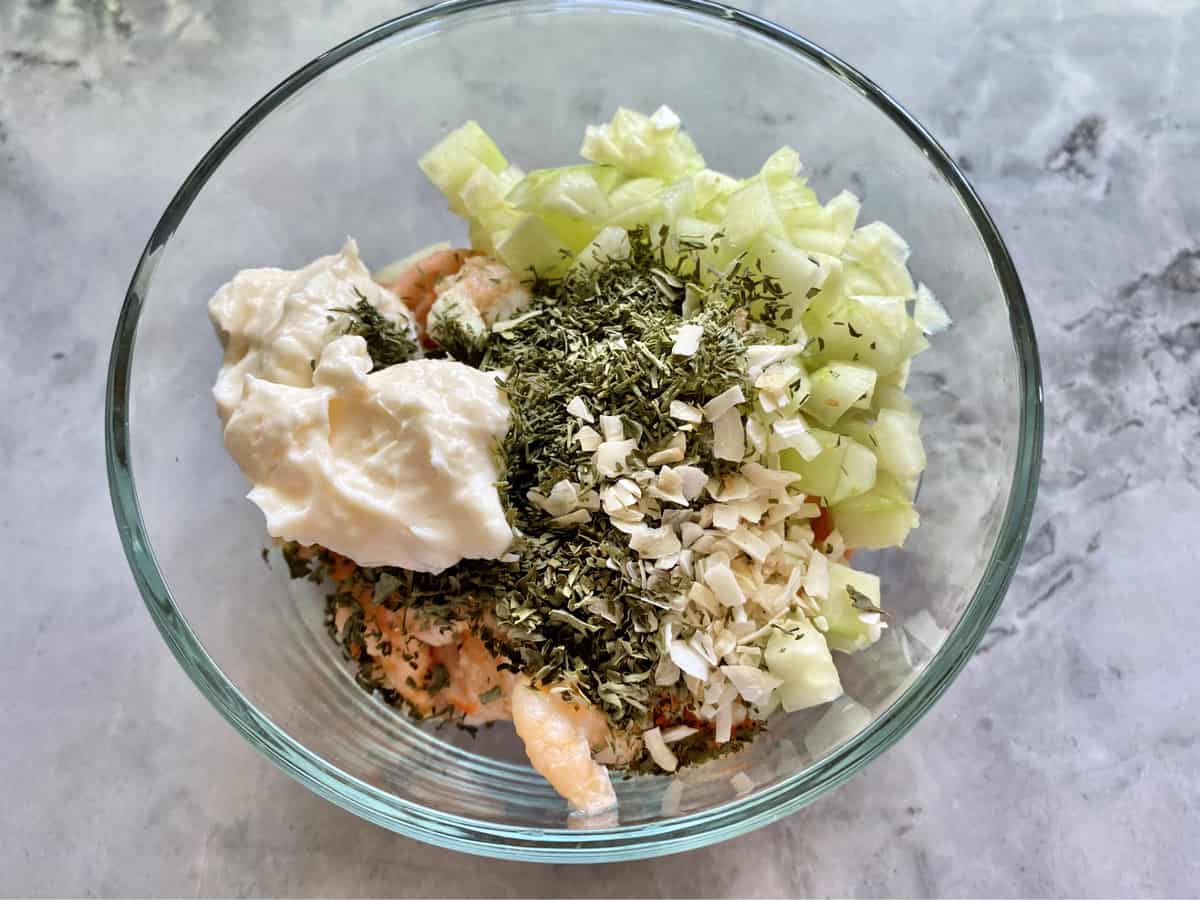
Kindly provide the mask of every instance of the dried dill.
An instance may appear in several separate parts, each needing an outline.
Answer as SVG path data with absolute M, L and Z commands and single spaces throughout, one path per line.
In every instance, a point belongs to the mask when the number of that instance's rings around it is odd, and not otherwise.
M 501 687 L 497 685 L 485 691 L 479 695 L 479 701 L 481 705 L 487 705 L 501 698 L 503 694 Z
M 445 665 L 438 663 L 432 667 L 423 688 L 431 694 L 436 693 L 449 685 L 450 681 L 449 673 Z
M 866 594 L 856 588 L 852 585 L 847 584 L 845 588 L 854 608 L 864 612 L 873 613 L 877 613 L 886 616 L 890 614 L 875 604 Z
M 526 490 L 544 487 L 563 477 L 575 478 L 581 457 L 573 445 L 574 419 L 564 408 L 573 396 L 583 396 L 594 409 L 621 417 L 643 448 L 653 449 L 673 436 L 678 426 L 668 415 L 672 400 L 700 403 L 745 380 L 748 310 L 755 306 L 772 313 L 779 307 L 783 292 L 776 281 L 738 264 L 719 276 L 704 271 L 699 251 L 685 246 L 677 260 L 668 259 L 665 229 L 656 236 L 644 227 L 629 231 L 630 254 L 587 269 L 573 269 L 560 279 L 535 279 L 535 300 L 523 322 L 490 341 L 480 366 L 508 371 L 505 385 L 513 408 L 513 422 L 505 442 L 510 493 L 523 505 Z M 685 320 L 705 327 L 698 351 L 690 357 L 672 356 L 675 334 Z M 729 465 L 713 461 L 704 436 L 694 454 L 719 472 Z M 744 384 L 747 396 L 753 399 L 753 389 Z
M 358 301 L 353 308 L 338 308 L 331 311 L 346 314 L 350 319 L 342 333 L 363 337 L 373 364 L 372 372 L 407 361 L 419 355 L 419 347 L 407 327 L 395 323 L 388 319 L 372 305 L 358 289 L 354 288 Z
M 293 541 L 282 545 L 282 555 L 289 571 L 289 576 L 293 579 L 305 578 L 309 575 L 312 563 L 310 558 L 304 555 L 304 548 Z
M 438 348 L 429 355 L 434 356 L 445 355 L 470 366 L 478 367 L 483 359 L 486 348 L 486 336 L 469 328 L 455 315 L 438 314 L 430 319 L 429 328 L 430 333 L 436 336 Z

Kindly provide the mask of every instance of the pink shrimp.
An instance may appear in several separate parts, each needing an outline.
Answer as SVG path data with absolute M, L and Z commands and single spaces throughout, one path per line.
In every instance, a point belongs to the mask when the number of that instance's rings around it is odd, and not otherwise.
M 430 311 L 439 298 L 450 295 L 457 301 L 470 303 L 488 325 L 511 314 L 531 301 L 530 294 L 514 273 L 500 262 L 469 249 L 450 249 L 436 251 L 420 259 L 386 286 L 399 296 L 412 311 L 429 345 L 428 328 Z
M 448 249 L 434 252 L 420 259 L 385 286 L 391 290 L 412 310 L 420 328 L 424 331 L 429 311 L 437 297 L 437 285 L 443 278 L 457 274 L 466 260 L 476 253 L 468 249 Z

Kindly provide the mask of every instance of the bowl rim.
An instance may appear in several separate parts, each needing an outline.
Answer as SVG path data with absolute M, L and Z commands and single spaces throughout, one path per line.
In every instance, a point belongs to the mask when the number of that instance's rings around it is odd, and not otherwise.
M 220 714 L 271 761 L 314 792 L 369 821 L 412 838 L 448 848 L 497 858 L 554 862 L 596 862 L 652 857 L 700 847 L 745 833 L 786 816 L 842 783 L 908 732 L 948 686 L 974 652 L 1001 604 L 1024 546 L 1034 506 L 1041 458 L 1043 418 L 1040 366 L 1032 322 L 1018 274 L 991 216 L 952 158 L 905 108 L 855 68 L 797 33 L 764 19 L 711 0 L 446 0 L 378 24 L 316 57 L 275 86 L 223 133 L 184 180 L 155 227 L 133 273 L 116 326 L 106 383 L 105 436 L 108 482 L 118 530 L 134 579 L 155 624 L 183 669 Z M 525 828 L 451 815 L 395 797 L 344 772 L 298 743 L 260 712 L 222 673 L 176 607 L 154 556 L 140 510 L 130 455 L 129 400 L 131 366 L 139 317 L 158 258 L 196 196 L 224 159 L 259 123 L 297 91 L 343 61 L 393 35 L 485 7 L 558 7 L 557 12 L 585 9 L 625 8 L 697 15 L 762 37 L 818 66 L 870 100 L 924 153 L 968 212 L 983 241 L 1006 301 L 1017 359 L 1020 426 L 1014 471 L 1000 531 L 984 573 L 958 623 L 923 671 L 872 724 L 824 758 L 771 787 L 699 812 L 656 823 L 590 830 Z

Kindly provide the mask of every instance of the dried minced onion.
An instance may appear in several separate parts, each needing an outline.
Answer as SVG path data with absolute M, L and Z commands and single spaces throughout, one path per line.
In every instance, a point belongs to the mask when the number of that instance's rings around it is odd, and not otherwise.
M 677 758 L 667 745 L 659 728 L 655 727 L 643 733 L 643 741 L 647 751 L 658 766 L 668 772 L 674 772 L 678 764 Z
M 663 741 L 668 744 L 677 742 L 698 733 L 699 729 L 685 725 L 680 725 L 667 728 L 661 732 Z
M 755 378 L 771 365 L 794 358 L 802 353 L 804 349 L 803 344 L 793 344 L 789 345 L 752 345 L 746 348 L 746 352 L 748 372 L 751 378 Z
M 672 661 L 680 670 L 686 674 L 703 681 L 707 680 L 710 672 L 710 666 L 704 658 L 685 642 L 677 639 L 671 642 L 669 646 L 669 654 Z
M 674 419 L 688 423 L 697 424 L 703 421 L 703 412 L 700 408 L 678 400 L 674 400 L 670 402 L 669 411 L 669 415 Z
M 745 596 L 734 574 L 728 565 L 721 564 L 705 568 L 704 579 L 706 584 L 721 605 L 728 607 L 741 606 L 745 601 Z
M 595 422 L 595 418 L 588 409 L 583 398 L 579 396 L 575 396 L 568 403 L 566 408 L 569 413 L 578 418 L 590 424 Z
M 698 324 L 684 324 L 679 327 L 674 338 L 674 344 L 671 351 L 672 355 L 687 357 L 693 356 L 698 351 L 704 331 L 703 326 Z
M 759 704 L 765 701 L 774 690 L 782 684 L 783 680 L 760 668 L 743 665 L 723 665 L 719 669 L 737 689 L 740 695 L 750 704 Z
M 666 527 L 652 529 L 641 526 L 640 530 L 630 534 L 630 547 L 642 557 L 655 559 L 680 552 L 681 546 L 678 536 L 673 529 Z
M 616 442 L 624 439 L 624 426 L 620 416 L 606 415 L 601 415 L 600 420 L 601 432 L 606 442 Z
M 585 425 L 578 430 L 575 434 L 575 438 L 578 442 L 583 452 L 593 452 L 599 447 L 602 442 L 602 436 L 591 426 Z
M 746 400 L 740 385 L 734 385 L 712 399 L 703 406 L 703 411 L 706 418 L 714 422 L 730 410 Z
M 597 471 L 606 477 L 614 477 L 625 471 L 627 458 L 637 447 L 637 440 L 630 439 L 626 440 L 607 440 L 601 443 L 596 451 L 595 464 Z
M 745 440 L 741 416 L 736 408 L 730 408 L 713 422 L 713 454 L 716 459 L 730 461 L 741 462 L 745 455 Z

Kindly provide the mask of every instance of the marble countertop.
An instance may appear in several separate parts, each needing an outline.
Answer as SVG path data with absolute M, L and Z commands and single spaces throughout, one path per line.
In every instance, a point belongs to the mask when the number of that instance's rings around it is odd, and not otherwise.
M 658 861 L 574 868 L 485 862 L 403 840 L 335 808 L 280 773 L 222 722 L 173 661 L 142 606 L 120 550 L 106 491 L 100 418 L 108 344 L 129 273 L 165 201 L 217 134 L 282 75 L 338 41 L 413 4 L 324 0 L 246 4 L 227 0 L 7 0 L 0 4 L 0 543 L 8 618 L 0 636 L 0 894 L 217 895 L 1185 895 L 1200 886 L 1200 660 L 1197 655 L 1200 518 L 1200 118 L 1200 5 L 1185 0 L 937 3 L 932 0 L 829 5 L 776 0 L 745 4 L 839 52 L 902 100 L 960 159 L 1006 236 L 1028 292 L 1043 352 L 1048 422 L 1042 488 L 1028 546 L 1006 603 L 975 660 L 910 736 L 844 787 L 788 820 L 728 844 Z

